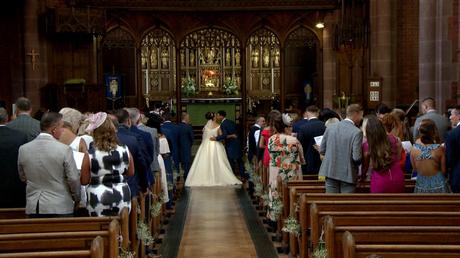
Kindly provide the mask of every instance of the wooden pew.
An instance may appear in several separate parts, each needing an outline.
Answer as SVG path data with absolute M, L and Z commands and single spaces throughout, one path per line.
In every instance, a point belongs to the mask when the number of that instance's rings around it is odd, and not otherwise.
M 64 258 L 75 257 L 82 258 L 86 257 L 91 258 L 104 258 L 104 246 L 103 237 L 97 236 L 92 242 L 89 250 L 83 250 L 85 249 L 80 250 L 76 249 L 77 250 L 55 251 L 46 251 L 24 252 L 20 252 L 0 253 L 0 258 L 41 258 L 45 257 L 60 258 Z
M 293 217 L 300 221 L 300 211 L 302 208 L 300 198 L 305 194 L 313 194 L 312 197 L 316 194 L 321 194 L 320 199 L 328 198 L 332 195 L 327 194 L 328 197 L 324 197 L 325 193 L 325 185 L 319 186 L 289 186 L 289 214 Z M 292 234 L 289 238 L 289 248 L 292 255 L 297 255 L 298 251 L 298 246 L 295 238 Z M 368 181 L 367 183 L 360 187 L 356 189 L 359 194 L 365 193 L 369 193 L 370 189 L 370 185 Z M 407 181 L 405 188 L 407 193 L 413 193 L 415 185 L 415 181 Z M 341 194 L 342 196 L 345 194 Z
M 0 219 L 0 234 L 27 233 L 55 232 L 78 231 L 88 231 L 107 230 L 111 221 L 115 219 L 119 221 L 121 231 L 121 235 L 123 239 L 122 244 L 123 249 L 127 249 L 129 240 L 128 209 L 124 208 L 120 214 L 120 216 L 106 217 L 81 217 L 59 218 L 37 218 L 15 219 Z
M 301 196 L 301 205 L 299 213 L 299 222 L 302 230 L 300 256 L 305 258 L 307 255 L 308 232 L 313 222 L 316 228 L 320 226 L 318 221 L 310 221 L 311 218 L 310 213 L 311 209 L 321 211 L 390 211 L 409 210 L 430 211 L 440 208 L 440 211 L 449 211 L 449 207 L 453 207 L 453 211 L 458 211 L 460 207 L 455 207 L 456 204 L 460 204 L 459 196 L 451 194 L 428 194 L 424 195 L 414 194 L 318 194 L 314 196 L 306 194 Z M 311 232 L 311 238 L 313 246 L 316 246 L 319 236 L 318 230 Z M 297 252 L 295 237 L 291 247 L 292 252 Z M 432 207 L 424 207 L 425 204 L 432 205 Z
M 430 244 L 415 245 L 387 244 L 356 244 L 354 237 L 350 232 L 345 232 L 343 236 L 343 247 L 342 251 L 344 255 L 344 258 L 366 258 L 374 255 L 374 257 L 395 258 L 452 258 L 460 256 L 460 245 Z
M 371 215 L 372 212 L 368 212 L 365 216 L 361 217 L 360 214 L 353 214 L 356 216 L 353 220 L 349 217 L 337 217 L 326 216 L 324 220 L 324 239 L 328 254 L 328 258 L 337 258 L 342 257 L 342 238 L 344 233 L 348 231 L 354 235 L 356 241 L 363 244 L 431 244 L 435 243 L 444 244 L 460 244 L 460 212 L 414 212 L 392 212 L 382 213 L 376 216 Z
M 120 226 L 117 220 L 112 220 L 107 230 L 93 231 L 62 232 L 28 233 L 4 234 L 0 234 L 0 249 L 3 252 L 20 252 L 43 251 L 60 251 L 80 249 L 89 249 L 92 241 L 95 237 L 100 236 L 104 239 L 104 257 L 109 258 L 117 257 L 119 252 L 119 238 Z
M 20 218 L 25 218 L 27 217 L 25 213 L 25 208 L 0 208 L 0 219 Z

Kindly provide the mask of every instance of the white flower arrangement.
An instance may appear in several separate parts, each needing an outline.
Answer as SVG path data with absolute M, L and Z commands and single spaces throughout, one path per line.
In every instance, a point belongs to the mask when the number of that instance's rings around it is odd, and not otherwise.
M 137 231 L 137 235 L 139 239 L 140 240 L 142 241 L 145 246 L 152 244 L 154 242 L 154 238 L 153 238 L 149 228 L 148 227 L 145 222 L 139 221 L 138 220 Z
M 164 196 L 162 192 L 161 194 L 157 195 L 159 196 L 153 195 L 153 198 L 154 200 L 150 208 L 150 212 L 152 217 L 158 217 L 161 213 L 162 204 L 164 203 Z
M 269 201 L 268 207 L 268 211 L 269 217 L 272 221 L 277 221 L 279 217 L 282 213 L 283 209 L 283 204 L 281 199 L 280 196 L 276 190 L 272 190 L 270 196 L 271 197 Z
M 238 86 L 236 84 L 235 80 L 231 78 L 227 78 L 224 83 L 223 88 L 225 94 L 228 95 L 238 95 Z
M 313 257 L 316 258 L 327 258 L 328 256 L 327 252 L 327 248 L 325 247 L 325 243 L 323 239 L 324 233 L 324 231 L 322 231 L 319 241 L 318 245 L 313 252 Z
M 301 228 L 299 222 L 293 217 L 289 216 L 288 218 L 284 220 L 284 225 L 282 229 L 283 232 L 287 232 L 288 233 L 296 235 L 294 236 L 299 236 L 301 232 Z
M 116 258 L 134 258 L 135 256 L 135 252 L 131 252 L 122 248 L 123 247 L 120 247 L 120 251 L 118 257 Z
M 191 77 L 187 76 L 187 77 L 182 79 L 182 84 L 181 86 L 183 94 L 188 97 L 196 94 L 196 87 L 195 82 Z

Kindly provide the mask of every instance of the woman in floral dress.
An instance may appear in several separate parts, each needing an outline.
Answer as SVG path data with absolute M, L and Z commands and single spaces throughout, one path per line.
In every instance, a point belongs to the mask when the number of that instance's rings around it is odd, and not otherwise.
M 268 150 L 270 155 L 269 176 L 269 206 L 268 217 L 272 220 L 276 220 L 278 217 L 281 210 L 280 204 L 281 202 L 277 189 L 277 177 L 280 176 L 283 181 L 288 181 L 292 179 L 300 179 L 302 174 L 301 165 L 305 163 L 304 159 L 302 146 L 296 137 L 292 136 L 292 119 L 288 114 L 284 114 L 281 116 L 275 116 L 273 119 L 273 123 L 276 133 L 269 138 L 268 143 Z

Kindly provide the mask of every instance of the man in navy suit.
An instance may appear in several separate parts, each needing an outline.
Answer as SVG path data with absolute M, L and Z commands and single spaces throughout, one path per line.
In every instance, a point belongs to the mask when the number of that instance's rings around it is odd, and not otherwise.
M 173 160 L 173 168 L 175 171 L 179 171 L 179 162 L 180 158 L 179 149 L 180 145 L 179 144 L 179 129 L 177 125 L 171 121 L 172 119 L 172 115 L 170 112 L 167 111 L 162 114 L 164 121 L 161 125 L 161 131 L 165 136 L 167 139 L 172 156 Z
M 446 143 L 445 141 L 446 147 L 447 165 L 449 178 L 449 182 L 451 186 L 452 191 L 455 193 L 460 193 L 460 159 L 459 161 L 460 149 L 460 106 L 456 106 L 451 112 L 450 119 L 453 129 L 447 134 Z
M 318 174 L 321 163 L 320 157 L 318 151 L 313 147 L 316 143 L 314 137 L 323 135 L 326 129 L 324 122 L 318 119 L 319 111 L 318 107 L 314 106 L 308 106 L 305 113 L 308 120 L 308 122 L 303 124 L 299 129 L 297 133 L 297 137 L 299 141 L 302 145 L 304 152 L 304 156 L 306 163 L 305 165 L 302 165 L 302 170 L 303 174 Z
M 145 154 L 146 153 L 145 146 L 139 142 L 138 138 L 135 134 L 130 131 L 131 124 L 131 120 L 129 118 L 129 114 L 125 109 L 120 109 L 116 111 L 112 120 L 117 126 L 117 135 L 121 143 L 128 146 L 128 148 L 133 157 L 135 172 L 135 176 L 132 177 L 128 177 L 128 184 L 130 188 L 132 197 L 137 196 L 140 188 L 141 191 L 146 192 L 148 185 L 147 173 L 149 170 L 149 164 L 147 161 Z M 114 121 L 113 118 L 117 119 Z
M 245 178 L 246 176 L 243 162 L 242 161 L 242 153 L 239 140 L 237 134 L 237 128 L 235 122 L 230 120 L 226 119 L 226 112 L 222 110 L 217 112 L 216 117 L 217 121 L 221 123 L 220 128 L 223 134 L 215 138 L 215 140 L 220 141 L 225 141 L 225 147 L 228 159 L 233 169 L 237 167 L 239 168 L 239 173 L 240 177 Z
M 194 137 L 193 133 L 193 129 L 190 123 L 190 118 L 188 113 L 183 112 L 181 116 L 181 121 L 178 125 L 179 131 L 179 142 L 180 146 L 179 150 L 180 154 L 180 162 L 184 171 L 184 183 L 189 173 L 191 163 L 191 148 L 193 144 Z
M 304 112 L 303 117 L 303 118 L 295 122 L 292 127 L 292 132 L 297 134 L 301 127 L 307 123 L 308 123 L 308 121 L 307 112 Z
M 136 138 L 145 146 L 146 153 L 144 153 L 146 161 L 149 167 L 151 167 L 151 165 L 154 159 L 153 158 L 154 149 L 153 142 L 152 138 L 150 134 L 144 131 L 139 129 L 137 126 L 139 122 L 140 118 L 140 114 L 136 108 L 125 108 L 125 109 L 129 114 L 129 118 L 131 122 L 130 130 L 133 134 L 137 136 Z M 153 175 L 150 170 L 146 173 L 146 175 L 149 188 L 153 183 L 154 179 Z
M 26 203 L 26 184 L 19 179 L 17 160 L 18 162 L 18 151 L 20 146 L 28 142 L 27 135 L 17 130 L 9 128 L 5 125 L 8 120 L 8 114 L 5 108 L 0 108 L 0 168 L 1 166 L 0 175 L 1 179 L 0 182 L 0 201 L 0 208 L 4 208 L 25 207 Z

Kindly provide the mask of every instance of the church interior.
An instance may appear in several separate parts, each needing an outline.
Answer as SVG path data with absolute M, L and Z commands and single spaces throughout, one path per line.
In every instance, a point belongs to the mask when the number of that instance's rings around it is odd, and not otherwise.
M 274 110 L 290 114 L 294 120 L 302 120 L 308 107 L 329 108 L 345 118 L 348 106 L 357 102 L 366 115 L 378 113 L 381 105 L 401 109 L 411 127 L 424 112 L 423 102 L 429 97 L 436 105 L 436 110 L 447 118 L 460 103 L 460 0 L 95 0 L 17 0 L 4 2 L 0 13 L 0 105 L 12 116 L 16 111 L 18 98 L 25 97 L 31 101 L 32 116 L 69 107 L 86 114 L 136 107 L 145 115 L 160 107 L 172 113 L 172 122 L 179 123 L 183 112 L 189 114 L 194 136 L 193 154 L 197 152 L 207 120 L 204 115 L 208 111 L 225 111 L 227 119 L 235 122 L 243 151 L 249 148 L 247 138 L 254 123 Z M 104 257 L 117 258 L 140 257 L 188 258 L 209 257 L 261 258 L 310 257 L 460 257 L 460 197 L 455 194 L 413 194 L 416 184 L 410 172 L 403 175 L 405 184 L 401 193 L 370 194 L 372 186 L 369 181 L 358 183 L 355 194 L 326 194 L 325 177 L 305 173 L 294 181 L 277 177 L 273 183 L 262 165 L 254 164 L 244 156 L 245 166 L 251 180 L 235 172 L 243 182 L 242 187 L 220 189 L 215 187 L 192 189 L 186 187 L 182 169 L 174 161 L 174 186 L 167 185 L 166 193 L 174 191 L 172 208 L 162 201 L 162 176 L 157 172 L 149 189 L 131 201 L 130 209 L 123 209 L 118 215 L 96 219 L 92 217 L 35 219 L 25 217 L 24 208 L 0 207 L 0 257 Z M 447 161 L 447 172 L 459 158 L 454 155 Z M 274 219 L 267 215 L 276 211 L 279 215 Z M 401 156 L 409 157 L 412 152 L 408 149 Z

